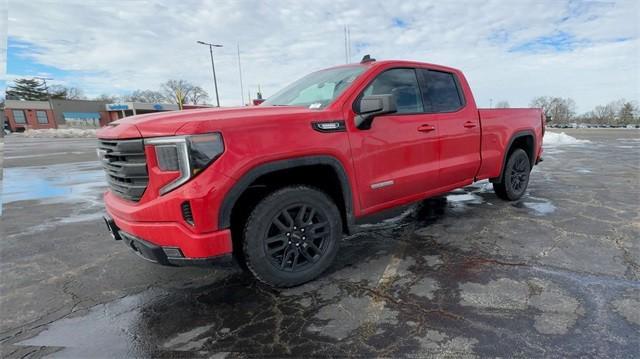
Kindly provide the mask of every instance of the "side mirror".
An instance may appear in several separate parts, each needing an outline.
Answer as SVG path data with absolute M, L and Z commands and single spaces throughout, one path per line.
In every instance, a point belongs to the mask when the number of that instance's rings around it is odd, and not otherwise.
M 355 123 L 356 127 L 360 129 L 370 129 L 373 118 L 376 116 L 389 113 L 393 113 L 397 111 L 395 97 L 390 94 L 386 94 L 382 95 L 371 95 L 362 97 L 360 101 L 356 112 Z

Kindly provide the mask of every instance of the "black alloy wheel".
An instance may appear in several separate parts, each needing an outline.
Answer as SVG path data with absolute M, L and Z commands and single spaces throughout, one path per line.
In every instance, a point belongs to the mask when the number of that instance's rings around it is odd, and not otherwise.
M 334 261 L 342 234 L 342 218 L 337 206 L 329 196 L 321 190 L 309 186 L 300 185 L 287 187 L 277 190 L 263 198 L 254 208 L 246 221 L 243 236 L 243 253 L 246 266 L 259 281 L 275 287 L 291 287 L 314 279 L 327 269 Z
M 499 198 L 510 201 L 514 201 L 522 197 L 526 191 L 529 181 L 531 169 L 531 163 L 528 155 L 523 149 L 517 148 L 511 152 L 504 169 L 501 181 L 493 183 L 493 187 L 496 194 Z
M 510 178 L 509 182 L 512 190 L 515 193 L 521 193 L 527 186 L 529 178 L 529 160 L 527 156 L 519 156 L 514 160 L 510 170 Z
M 278 269 L 284 271 L 301 271 L 317 262 L 325 254 L 327 247 L 326 239 L 330 236 L 329 223 L 320 210 L 311 204 L 296 204 L 282 210 L 271 220 L 271 224 L 267 231 L 264 242 L 265 251 L 269 256 L 273 265 Z

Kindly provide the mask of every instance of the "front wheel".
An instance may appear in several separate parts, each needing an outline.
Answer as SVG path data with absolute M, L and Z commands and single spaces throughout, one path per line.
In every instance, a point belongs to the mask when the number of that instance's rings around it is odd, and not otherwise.
M 512 201 L 516 200 L 522 197 L 526 190 L 528 185 L 531 167 L 529 158 L 526 152 L 519 148 L 511 153 L 504 168 L 501 182 L 497 183 L 493 183 L 494 190 L 497 196 L 505 200 Z
M 340 213 L 335 204 L 324 192 L 307 186 L 294 186 L 278 190 L 267 196 L 254 208 L 245 225 L 243 249 L 247 266 L 257 279 L 269 285 L 277 287 L 291 287 L 314 279 L 327 269 L 335 259 L 339 240 L 342 233 L 342 225 Z

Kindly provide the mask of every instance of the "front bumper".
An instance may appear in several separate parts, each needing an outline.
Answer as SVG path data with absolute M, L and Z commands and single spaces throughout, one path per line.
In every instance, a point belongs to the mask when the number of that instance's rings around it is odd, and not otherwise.
M 114 240 L 122 240 L 138 255 L 147 260 L 161 265 L 178 266 L 199 266 L 228 265 L 233 261 L 231 235 L 228 229 L 210 233 L 196 235 L 181 228 L 180 224 L 170 223 L 133 223 L 121 219 L 115 220 L 108 214 L 103 218 Z

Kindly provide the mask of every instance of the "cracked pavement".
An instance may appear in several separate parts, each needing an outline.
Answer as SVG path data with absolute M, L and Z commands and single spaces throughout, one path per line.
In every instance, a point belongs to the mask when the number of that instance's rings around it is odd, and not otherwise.
M 99 171 L 92 140 L 6 138 L 0 274 L 1 356 L 11 358 L 52 356 L 71 357 L 244 357 L 248 356 L 477 357 L 640 357 L 640 130 L 585 129 L 563 131 L 591 143 L 545 147 L 545 161 L 533 171 L 528 192 L 520 201 L 510 203 L 498 200 L 487 183 L 481 182 L 439 198 L 421 202 L 394 218 L 363 227 L 363 232 L 343 239 L 336 263 L 320 279 L 292 289 L 277 290 L 263 286 L 238 269 L 167 268 L 147 263 L 131 253 L 122 243 L 111 241 L 99 216 L 101 186 L 82 186 L 73 178 L 92 178 Z M 35 196 L 24 191 L 42 184 L 54 188 Z M 30 183 L 35 175 L 44 178 L 46 183 Z

